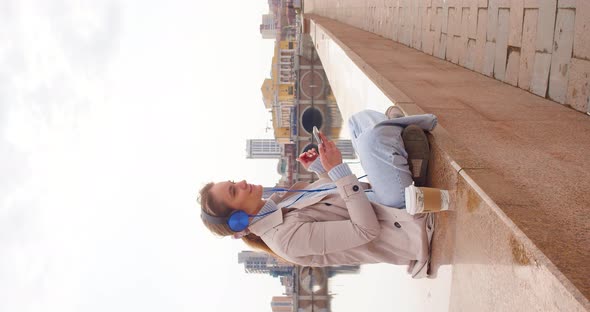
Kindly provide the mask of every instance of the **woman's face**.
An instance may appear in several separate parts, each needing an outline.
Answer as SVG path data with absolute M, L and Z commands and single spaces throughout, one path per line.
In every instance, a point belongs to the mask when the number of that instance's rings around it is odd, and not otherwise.
M 262 199 L 263 187 L 260 185 L 255 185 L 249 184 L 244 180 L 236 183 L 232 181 L 219 182 L 214 184 L 211 188 L 210 192 L 214 198 L 232 208 L 238 210 L 242 210 L 249 214 L 254 215 L 261 209 L 264 204 Z

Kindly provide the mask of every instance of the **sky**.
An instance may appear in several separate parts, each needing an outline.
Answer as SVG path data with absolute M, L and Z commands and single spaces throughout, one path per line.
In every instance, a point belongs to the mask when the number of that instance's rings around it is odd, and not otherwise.
M 200 221 L 196 196 L 198 189 L 208 181 L 247 178 L 250 183 L 273 185 L 280 178 L 276 172 L 276 160 L 245 160 L 245 140 L 251 138 L 271 138 L 270 115 L 264 108 L 260 87 L 270 72 L 273 40 L 262 40 L 258 29 L 262 15 L 268 11 L 267 1 L 224 1 L 0 0 L 0 294 L 0 311 L 236 311 L 268 311 L 271 295 L 280 295 L 282 290 L 277 279 L 244 273 L 242 266 L 237 264 L 237 253 L 247 247 L 240 241 L 218 238 L 207 232 Z

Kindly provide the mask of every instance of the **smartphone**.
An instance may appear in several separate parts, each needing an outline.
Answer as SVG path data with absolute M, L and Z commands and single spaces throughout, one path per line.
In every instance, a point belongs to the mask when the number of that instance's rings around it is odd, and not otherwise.
M 320 137 L 318 128 L 315 125 L 313 128 L 313 134 L 315 138 L 318 143 L 318 144 L 322 144 L 323 142 Z

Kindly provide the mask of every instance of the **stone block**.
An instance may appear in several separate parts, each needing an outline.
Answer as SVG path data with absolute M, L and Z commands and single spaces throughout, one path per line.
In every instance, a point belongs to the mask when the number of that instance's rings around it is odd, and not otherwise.
M 447 35 L 446 37 L 447 39 L 446 50 L 446 54 L 445 56 L 447 61 L 453 62 L 454 63 L 456 52 L 455 39 L 456 37 L 451 35 Z
M 504 81 L 505 82 L 514 86 L 518 86 L 518 80 L 520 61 L 520 49 L 512 47 L 509 47 L 508 54 L 508 59 L 505 76 Z
M 432 31 L 426 31 L 423 36 L 422 47 L 422 51 L 427 54 L 432 55 L 433 55 L 434 43 L 434 32 Z
M 539 7 L 539 1 L 544 1 L 542 0 L 525 0 L 524 3 L 524 8 L 527 9 L 538 9 Z
M 496 41 L 495 51 L 494 72 L 494 78 L 499 80 L 504 81 L 506 68 L 507 59 L 508 39 L 509 32 L 510 26 L 510 11 L 507 9 L 499 9 L 498 20 L 498 31 Z
M 553 40 L 554 27 L 556 15 L 556 8 L 557 0 L 542 0 L 539 4 L 539 15 L 537 27 L 536 48 L 537 52 L 547 53 L 551 53 L 552 50 Z
M 574 57 L 582 59 L 590 59 L 590 1 L 582 0 L 577 2 L 575 22 L 574 47 L 573 53 Z
M 461 32 L 461 23 L 462 9 L 460 8 L 449 7 L 449 11 L 448 16 L 449 20 L 448 31 L 447 35 L 454 35 L 452 36 L 459 35 Z
M 463 59 L 465 53 L 467 41 L 462 39 L 462 37 L 458 36 L 454 36 L 454 43 L 453 41 L 454 47 L 454 55 L 451 61 L 456 64 L 460 64 L 460 61 L 462 57 Z
M 586 112 L 590 112 L 590 61 L 574 58 L 571 60 L 570 67 L 569 79 L 566 103 L 570 105 L 575 109 L 579 111 Z
M 569 73 L 569 69 L 573 47 L 574 23 L 575 11 L 571 9 L 559 9 L 558 11 L 555 29 L 554 42 L 549 83 L 548 97 L 553 100 L 563 104 L 565 103 L 566 99 L 567 86 Z
M 384 26 L 383 24 L 384 30 L 383 30 L 385 38 L 391 38 L 392 34 L 393 24 L 393 18 L 392 20 L 393 12 L 393 8 L 387 7 L 383 9 L 385 15 L 384 19 Z
M 436 34 L 436 36 L 440 36 L 439 35 L 442 31 L 443 8 L 438 6 L 434 12 L 433 19 L 434 30 Z
M 474 39 L 468 39 L 467 45 L 467 49 L 464 66 L 470 70 L 474 70 L 476 53 L 476 40 Z
M 538 10 L 534 9 L 526 9 L 524 15 L 523 34 L 520 65 L 518 79 L 518 86 L 523 89 L 530 90 L 530 83 L 532 76 L 534 65 L 534 60 L 536 47 L 535 43 L 536 37 L 536 30 L 538 15 Z
M 558 0 L 558 9 L 575 9 L 576 7 L 576 0 Z
M 421 49 L 422 33 L 422 24 L 423 14 L 421 9 L 417 8 L 416 8 L 415 12 L 416 16 L 412 25 L 412 37 L 411 35 L 412 43 L 412 47 L 416 49 Z
M 487 41 L 486 44 L 484 58 L 484 64 L 482 72 L 485 75 L 492 77 L 493 75 L 494 68 L 495 54 L 495 42 Z
M 385 10 L 384 10 L 377 8 L 378 9 L 373 9 L 372 16 L 374 20 L 374 30 L 373 32 L 381 36 L 383 36 L 384 32 L 384 27 L 383 27 L 385 23 L 384 14 Z
M 487 12 L 488 12 L 487 27 L 487 36 L 486 40 L 489 42 L 496 42 L 496 38 L 498 23 L 498 0 L 489 0 L 489 4 Z
M 455 58 L 453 63 L 458 64 L 460 64 L 461 66 L 465 66 L 465 62 L 464 60 L 462 65 L 461 63 L 461 60 L 465 58 L 465 54 L 467 53 L 467 37 L 459 37 L 455 36 L 455 43 L 454 41 L 455 47 Z
M 470 8 L 462 8 L 462 10 L 460 22 L 460 34 L 461 36 L 466 38 L 469 36 L 470 30 Z
M 420 29 L 416 27 L 413 32 L 412 35 L 412 46 L 414 49 L 421 50 L 422 42 L 422 37 L 423 33 Z
M 408 20 L 410 16 L 406 15 L 404 18 L 404 22 L 403 26 L 401 30 L 400 38 L 400 42 L 408 46 L 411 46 L 412 36 L 412 29 L 411 25 Z M 404 11 L 404 14 L 408 14 L 407 9 L 405 13 Z
M 551 53 L 535 52 L 534 64 L 533 69 L 533 73 L 531 81 L 530 91 L 535 94 L 544 97 L 546 96 L 551 60 Z
M 487 9 L 478 9 L 478 26 L 476 40 L 475 45 L 474 66 L 474 70 L 478 72 L 483 73 L 486 42 L 486 35 L 487 15 Z
M 476 39 L 477 33 L 477 22 L 478 8 L 475 2 L 472 1 L 471 5 L 468 10 L 469 14 L 468 23 L 468 32 L 467 34 L 469 38 Z
M 487 8 L 488 6 L 488 0 L 477 0 L 477 4 L 479 8 Z
M 522 30 L 524 14 L 524 0 L 511 0 L 510 17 L 510 33 L 508 43 L 511 46 L 517 47 L 521 47 L 522 35 Z
M 406 45 L 409 46 L 411 46 L 412 38 L 412 29 L 411 25 L 405 24 L 403 30 L 403 34 L 401 42 Z
M 418 10 L 419 19 L 415 24 L 416 29 L 418 29 L 421 34 L 420 37 L 420 41 L 425 31 L 428 27 L 428 22 L 429 24 L 427 8 L 425 7 L 420 7 L 416 10 Z
M 436 9 L 435 14 L 433 18 L 434 27 L 433 36 L 433 54 L 438 57 L 438 53 L 440 45 L 440 40 L 442 32 L 441 33 L 442 27 L 442 7 L 441 9 L 440 7 Z
M 453 16 L 453 27 L 454 27 L 453 31 L 453 35 L 458 36 L 456 35 L 460 35 L 462 31 L 461 26 L 461 24 L 463 20 L 463 8 L 459 7 L 458 6 L 455 10 L 455 16 Z
M 366 29 L 366 25 L 367 19 L 366 20 L 367 13 L 367 9 L 365 8 L 359 8 L 358 14 L 357 17 L 357 21 L 355 25 L 358 25 L 358 27 L 364 30 Z
M 425 27 L 424 31 L 434 31 L 434 24 L 436 9 L 432 8 L 427 8 L 426 11 L 426 16 Z
M 386 18 L 384 28 L 384 37 L 390 39 L 392 38 L 393 24 L 393 18 L 392 20 L 393 12 L 393 8 L 389 7 L 388 7 L 384 9 L 386 13 Z
M 458 61 L 461 66 L 466 67 L 467 61 L 468 46 L 468 42 L 470 39 L 466 37 L 459 37 L 457 41 L 458 41 L 458 53 L 459 57 Z
M 392 40 L 397 41 L 399 40 L 399 30 L 400 26 L 399 21 L 400 14 L 399 13 L 399 7 L 394 7 L 393 12 L 393 25 L 392 34 L 391 36 Z
M 425 30 L 430 31 L 434 31 L 435 25 L 434 27 L 435 19 L 435 9 L 431 8 L 427 8 L 427 27 L 429 27 Z
M 410 7 L 410 19 L 408 24 L 410 28 L 411 37 L 410 38 L 410 44 L 412 48 L 416 49 L 420 49 L 420 42 L 422 38 L 420 31 L 420 25 L 422 22 L 422 15 L 418 6 L 418 2 L 412 1 L 412 5 Z
M 432 17 L 431 15 L 432 9 L 430 8 L 423 8 L 423 15 L 421 27 L 421 31 L 424 32 L 430 31 L 432 21 Z
M 447 35 L 443 33 L 442 32 L 438 41 L 438 45 L 436 46 L 435 47 L 435 56 L 441 58 L 441 59 L 445 59 L 446 55 L 447 37 Z M 436 44 L 436 39 L 435 37 L 435 46 Z
M 448 32 L 449 14 L 448 16 L 449 10 L 448 3 L 446 2 L 443 3 L 441 19 L 441 23 L 442 29 L 441 27 L 441 32 L 447 34 Z
M 459 46 L 458 50 L 459 58 L 459 64 L 464 67 L 466 63 L 467 49 L 468 43 L 469 23 L 470 19 L 469 13 L 470 11 L 469 7 L 462 8 L 461 31 L 461 36 L 459 39 Z

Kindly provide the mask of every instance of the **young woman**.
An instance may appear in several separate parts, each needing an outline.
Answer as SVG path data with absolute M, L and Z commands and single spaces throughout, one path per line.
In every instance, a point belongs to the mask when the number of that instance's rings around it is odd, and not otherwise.
M 353 115 L 348 121 L 354 148 L 359 157 L 370 184 L 360 182 L 342 160 L 341 153 L 332 141 L 320 133 L 319 157 L 314 149 L 300 155 L 298 160 L 306 169 L 318 173 L 319 179 L 312 183 L 297 183 L 288 191 L 276 193 L 266 200 L 262 198 L 263 187 L 242 181 L 226 181 L 207 184 L 201 189 L 199 199 L 202 210 L 201 216 L 206 227 L 216 235 L 240 237 L 250 246 L 261 249 L 290 262 L 304 266 L 317 266 L 350 265 L 381 262 L 408 266 L 408 272 L 414 277 L 426 277 L 430 256 L 430 243 L 434 227 L 434 219 L 431 214 L 409 215 L 405 210 L 404 189 L 412 183 L 412 172 L 416 173 L 415 178 L 421 179 L 424 174 L 429 152 L 428 142 L 423 130 L 430 131 L 436 126 L 437 118 L 431 114 L 404 116 L 398 108 L 388 111 L 390 118 L 380 112 L 366 110 Z M 422 160 L 422 165 L 411 171 L 408 162 L 408 152 L 416 157 L 409 159 L 415 164 Z

